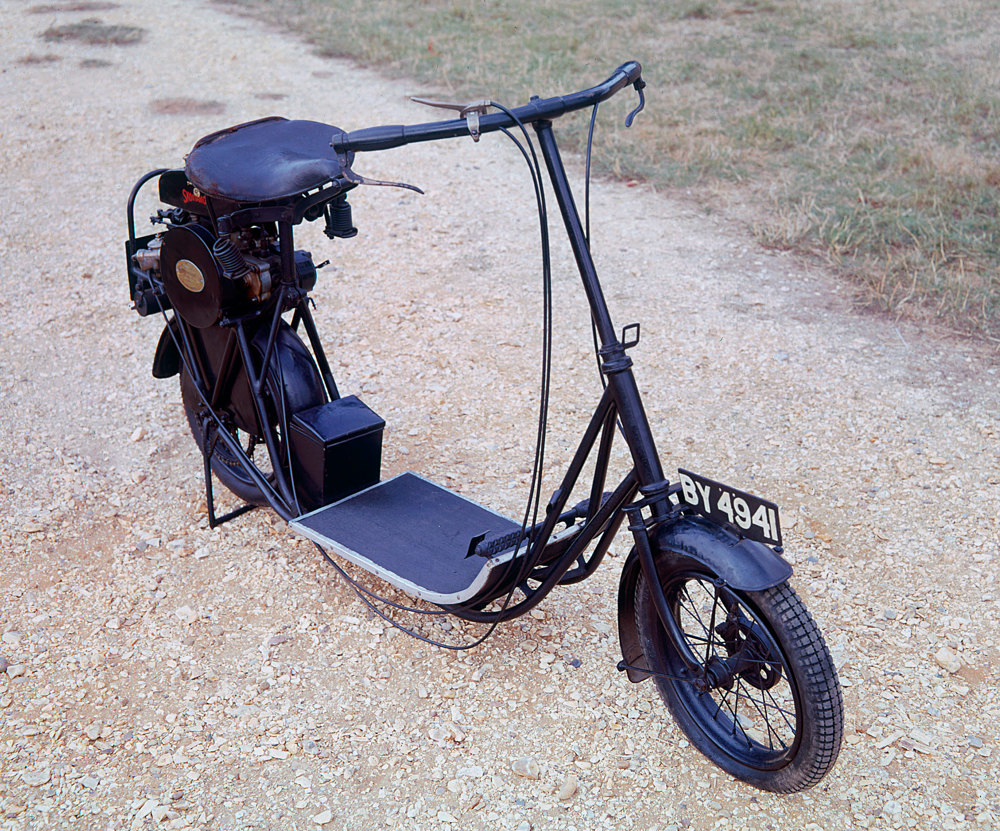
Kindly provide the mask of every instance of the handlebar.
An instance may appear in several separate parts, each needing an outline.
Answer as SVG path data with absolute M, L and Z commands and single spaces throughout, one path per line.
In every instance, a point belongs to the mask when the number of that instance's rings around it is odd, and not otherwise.
M 331 144 L 336 153 L 359 152 L 389 149 L 407 144 L 469 135 L 469 123 L 463 118 L 412 125 L 386 125 L 361 129 L 338 135 L 332 139 Z M 567 95 L 541 99 L 536 98 L 512 111 L 519 121 L 524 124 L 556 118 L 569 112 L 589 107 L 612 96 L 631 83 L 641 90 L 641 64 L 636 61 L 629 61 L 616 69 L 606 81 L 594 87 Z M 479 120 L 479 133 L 485 133 L 513 127 L 517 122 L 504 111 L 481 116 Z

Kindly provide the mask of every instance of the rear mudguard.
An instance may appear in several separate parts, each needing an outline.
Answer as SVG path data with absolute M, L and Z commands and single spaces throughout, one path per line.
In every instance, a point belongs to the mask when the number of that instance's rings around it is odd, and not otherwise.
M 744 539 L 720 526 L 700 517 L 684 517 L 659 529 L 652 540 L 655 560 L 662 574 L 686 564 L 702 565 L 723 580 L 728 587 L 744 591 L 759 591 L 779 585 L 792 575 L 792 567 L 771 549 L 761 543 Z M 650 676 L 640 670 L 648 668 L 639 641 L 635 618 L 635 592 L 641 568 L 637 552 L 634 547 L 624 565 L 620 581 L 618 600 L 618 620 L 620 641 L 625 665 L 641 669 L 626 669 L 629 679 L 636 683 Z
M 179 373 L 181 364 L 180 354 L 176 344 L 181 338 L 176 318 L 171 318 L 161 334 L 155 352 L 152 369 L 152 375 L 157 378 L 169 378 Z M 171 328 L 173 332 L 173 338 L 171 334 Z
M 286 401 L 289 414 L 323 403 L 326 399 L 323 383 L 310 353 L 289 325 L 283 321 L 276 331 L 271 362 L 272 382 L 268 387 L 273 395 Z M 178 374 L 183 366 L 178 344 L 182 337 L 178 321 L 175 316 L 163 329 L 153 358 L 152 375 L 157 378 L 168 378 Z M 206 381 L 210 387 L 214 384 L 229 333 L 224 328 L 215 325 L 201 329 L 187 330 L 193 349 L 203 356 L 210 374 Z M 230 394 L 237 426 L 249 433 L 259 430 L 255 408 L 246 374 L 241 370 Z M 251 349 L 261 361 L 266 350 L 270 330 L 262 326 L 250 338 Z

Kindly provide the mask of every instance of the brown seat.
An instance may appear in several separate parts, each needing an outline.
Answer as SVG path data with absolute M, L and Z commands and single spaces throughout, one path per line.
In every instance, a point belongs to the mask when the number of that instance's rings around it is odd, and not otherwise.
M 237 125 L 209 135 L 199 140 L 186 159 L 185 171 L 189 181 L 200 190 L 210 195 L 243 202 L 265 202 L 284 199 L 323 185 L 339 175 L 344 169 L 330 145 L 331 139 L 345 132 L 336 127 L 318 122 L 270 117 Z

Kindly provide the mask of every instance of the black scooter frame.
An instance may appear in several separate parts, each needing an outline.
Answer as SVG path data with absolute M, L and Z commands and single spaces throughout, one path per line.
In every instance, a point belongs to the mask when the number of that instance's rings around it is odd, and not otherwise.
M 380 484 L 322 504 L 306 517 L 300 508 L 289 434 L 290 413 L 305 413 L 340 397 L 308 305 L 316 271 L 309 264 L 298 276 L 292 226 L 326 215 L 328 237 L 354 235 L 350 219 L 334 226 L 330 203 L 358 184 L 374 184 L 352 171 L 353 154 L 410 144 L 532 125 L 590 308 L 604 389 L 575 452 L 538 525 L 526 529 L 509 520 L 492 534 L 474 524 L 466 557 L 488 557 L 488 564 L 467 563 L 476 577 L 467 590 L 433 594 L 432 583 L 408 578 L 349 547 L 334 528 L 307 534 L 370 571 L 433 601 L 468 598 L 441 608 L 461 618 L 491 625 L 531 611 L 557 586 L 580 582 L 595 573 L 626 518 L 634 542 L 620 576 L 618 620 L 623 660 L 617 665 L 634 683 L 652 677 L 683 731 L 702 752 L 726 771 L 759 787 L 786 793 L 816 784 L 835 762 L 842 732 L 842 707 L 835 669 L 818 628 L 787 585 L 792 569 L 779 555 L 781 540 L 776 512 L 757 534 L 750 523 L 747 502 L 775 511 L 777 506 L 698 476 L 695 481 L 743 501 L 746 534 L 723 521 L 723 499 L 692 506 L 689 479 L 673 484 L 665 477 L 627 351 L 638 343 L 638 323 L 615 330 L 554 134 L 552 120 L 567 112 L 595 106 L 631 84 L 641 99 L 625 124 L 643 107 L 641 66 L 628 61 L 600 85 L 561 97 L 538 99 L 514 110 L 484 103 L 458 108 L 463 118 L 412 125 L 389 125 L 335 133 L 330 143 L 341 171 L 318 187 L 262 204 L 208 199 L 195 222 L 211 223 L 218 241 L 242 229 L 264 226 L 236 239 L 266 240 L 268 257 L 280 254 L 280 281 L 241 306 L 233 302 L 205 334 L 178 315 L 166 316 L 170 305 L 155 264 L 142 271 L 142 263 L 154 261 L 154 237 L 135 237 L 133 210 L 137 189 L 163 169 L 140 178 L 129 199 L 129 281 L 139 314 L 161 313 L 167 322 L 154 359 L 154 376 L 186 372 L 197 398 L 182 384 L 189 420 L 199 411 L 209 523 L 214 526 L 250 510 L 250 504 L 217 517 L 212 492 L 213 460 L 220 479 L 251 502 L 265 502 L 301 532 L 311 516 L 327 517 L 374 493 L 373 505 L 404 514 L 423 499 L 401 490 L 397 502 L 381 502 Z M 620 432 L 631 455 L 632 467 L 612 491 L 605 492 L 615 432 Z M 763 718 L 766 735 L 753 738 L 737 715 L 738 700 L 749 702 Z M 712 615 L 706 625 L 686 593 L 688 580 L 708 591 Z M 589 460 L 594 459 L 588 498 L 571 508 L 567 504 Z M 769 691 L 785 678 L 795 724 Z M 269 475 L 250 458 L 261 437 L 272 465 Z M 158 215 L 169 224 L 184 224 L 192 219 L 179 208 Z M 693 614 L 704 633 L 691 640 L 680 617 Z M 382 552 L 388 559 L 409 543 L 394 538 Z M 790 732 L 774 730 L 766 712 L 778 713 Z M 721 723 L 717 718 L 731 692 L 738 699 Z M 293 334 L 301 325 L 307 331 L 309 349 Z M 247 451 L 240 444 L 238 430 L 251 432 Z M 419 566 L 439 549 L 419 550 Z M 227 458 L 214 457 L 220 440 Z M 293 312 L 290 328 L 282 321 L 285 312 Z M 715 616 L 723 601 L 724 623 Z M 332 161 L 322 147 L 316 157 Z M 466 528 L 457 532 L 464 549 Z

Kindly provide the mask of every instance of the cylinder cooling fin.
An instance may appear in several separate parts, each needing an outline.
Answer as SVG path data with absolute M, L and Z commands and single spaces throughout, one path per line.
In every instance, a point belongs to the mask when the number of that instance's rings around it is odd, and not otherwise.
M 227 236 L 216 239 L 212 247 L 212 253 L 222 270 L 224 276 L 234 279 L 243 277 L 249 272 L 249 266 L 241 253 Z

